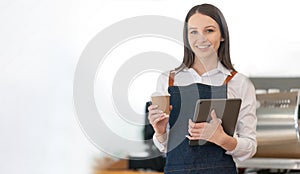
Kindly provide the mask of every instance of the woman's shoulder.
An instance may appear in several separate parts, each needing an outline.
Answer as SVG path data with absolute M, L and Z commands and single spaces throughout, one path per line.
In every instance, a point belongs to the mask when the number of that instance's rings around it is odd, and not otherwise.
M 165 81 L 169 79 L 169 76 L 171 71 L 169 70 L 167 71 L 161 72 L 159 76 L 158 77 L 158 82 L 160 82 Z
M 162 92 L 163 90 L 163 92 L 167 91 L 168 87 L 169 80 L 170 70 L 164 72 L 163 73 L 162 71 L 158 77 L 157 82 L 157 86 L 156 90 Z
M 232 80 L 234 80 L 232 81 L 238 83 L 242 86 L 253 86 L 253 84 L 249 77 L 242 73 L 238 72 Z
M 190 74 L 190 73 L 189 69 L 185 68 L 187 69 L 183 69 L 177 70 L 178 69 L 168 70 L 163 72 L 159 75 L 158 79 L 163 81 L 168 80 L 170 76 L 174 76 L 174 78 L 185 74 Z

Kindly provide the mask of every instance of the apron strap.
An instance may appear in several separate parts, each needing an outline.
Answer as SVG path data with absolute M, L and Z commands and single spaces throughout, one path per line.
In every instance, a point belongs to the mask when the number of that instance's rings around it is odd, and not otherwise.
M 175 72 L 174 71 L 170 71 L 169 74 L 169 87 L 174 86 L 174 82 Z M 232 71 L 231 74 L 232 75 L 228 75 L 224 82 L 224 84 L 228 84 L 228 82 L 238 73 L 236 71 Z
M 169 73 L 169 87 L 174 86 L 174 83 L 175 71 L 171 70 Z
M 232 71 L 231 74 L 232 75 L 228 75 L 224 82 L 224 84 L 228 84 L 228 82 L 238 73 L 236 71 Z

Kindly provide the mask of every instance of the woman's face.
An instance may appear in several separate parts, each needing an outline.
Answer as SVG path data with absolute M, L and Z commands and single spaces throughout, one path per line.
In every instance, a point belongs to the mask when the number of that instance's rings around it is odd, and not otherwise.
M 188 39 L 190 46 L 192 50 L 198 58 L 202 58 L 210 56 L 213 54 L 217 54 L 219 46 L 220 46 L 220 42 L 224 40 L 221 35 L 220 29 L 219 26 L 215 20 L 214 20 L 210 17 L 199 13 L 195 13 L 195 14 L 191 16 L 188 22 Z

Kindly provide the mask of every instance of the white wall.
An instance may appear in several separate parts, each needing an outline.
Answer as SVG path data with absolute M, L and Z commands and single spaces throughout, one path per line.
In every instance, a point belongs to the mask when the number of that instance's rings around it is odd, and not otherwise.
M 55 173 L 91 173 L 94 158 L 104 154 L 89 142 L 81 130 L 74 112 L 72 94 L 74 73 L 76 65 L 82 51 L 90 40 L 99 32 L 110 25 L 127 18 L 142 15 L 161 15 L 183 20 L 187 12 L 193 5 L 203 2 L 211 2 L 219 7 L 223 11 L 229 26 L 231 37 L 231 47 L 232 59 L 238 71 L 250 76 L 300 76 L 299 66 L 300 40 L 300 25 L 297 19 L 300 15 L 298 0 L 282 1 L 264 1 L 254 0 L 241 2 L 237 0 L 229 1 L 213 1 L 143 0 L 86 1 L 80 0 L 71 1 L 45 0 L 17 0 L 13 1 L 3 0 L 0 3 L 0 107 L 0 173 L 50 174 Z M 131 106 L 138 112 L 143 112 L 143 103 L 154 89 L 155 83 L 146 87 L 147 93 L 139 90 L 145 82 L 139 78 L 131 84 L 130 95 Z M 141 138 L 140 129 L 123 128 L 127 134 L 134 134 L 133 137 Z M 165 52 L 172 55 L 178 54 L 178 60 L 182 58 L 181 51 L 174 47 L 175 52 Z M 157 74 L 149 73 L 143 77 L 155 81 Z M 112 149 L 117 152 L 126 153 L 126 144 L 119 149 Z M 166 50 L 171 50 L 169 45 L 165 45 Z M 112 85 L 107 83 L 107 89 Z

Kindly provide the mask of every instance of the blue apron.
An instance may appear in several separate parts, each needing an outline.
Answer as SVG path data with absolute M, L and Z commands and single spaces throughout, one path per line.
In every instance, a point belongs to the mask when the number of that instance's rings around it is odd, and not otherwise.
M 233 72 L 230 77 L 229 75 L 222 86 L 212 86 L 199 83 L 195 83 L 187 86 L 172 86 L 174 74 L 172 76 L 169 80 L 169 86 L 168 91 L 170 94 L 170 104 L 172 105 L 172 109 L 169 120 L 170 129 L 167 148 L 168 150 L 166 157 L 166 163 L 164 173 L 169 174 L 220 174 L 237 174 L 237 169 L 231 155 L 224 154 L 226 151 L 222 148 L 212 143 L 208 142 L 202 145 L 194 146 L 189 146 L 189 140 L 184 136 L 188 134 L 188 120 L 193 118 L 195 106 L 197 100 L 200 99 L 227 98 L 227 82 L 234 76 L 236 72 Z

